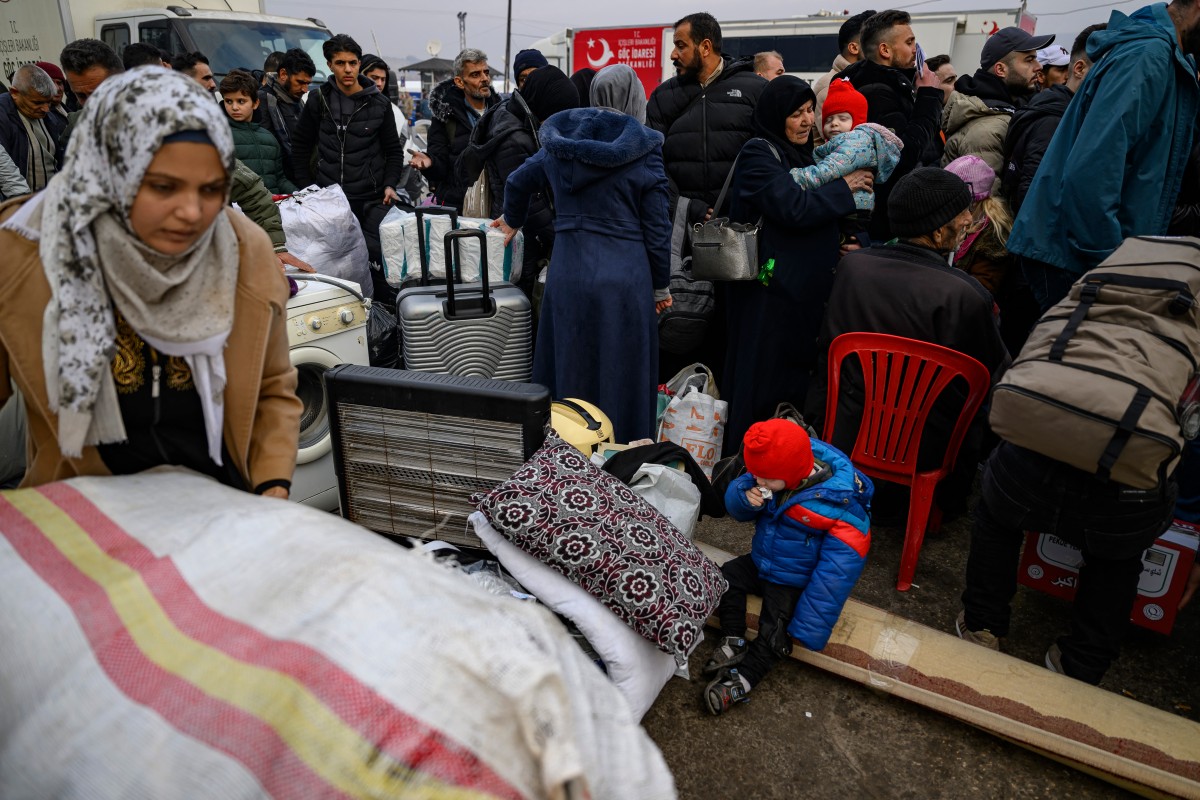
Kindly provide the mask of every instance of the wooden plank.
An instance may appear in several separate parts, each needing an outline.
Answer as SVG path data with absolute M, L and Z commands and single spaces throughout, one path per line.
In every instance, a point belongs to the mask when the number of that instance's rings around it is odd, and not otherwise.
M 851 599 L 846 605 L 826 649 L 814 653 L 795 642 L 792 654 L 794 659 L 930 708 L 1147 797 L 1175 796 L 1200 799 L 1200 724 L 1055 673 L 1042 667 L 968 642 Z M 728 552 L 697 542 L 703 551 L 719 564 L 733 557 Z M 748 621 L 752 632 L 757 629 L 760 600 L 749 598 Z

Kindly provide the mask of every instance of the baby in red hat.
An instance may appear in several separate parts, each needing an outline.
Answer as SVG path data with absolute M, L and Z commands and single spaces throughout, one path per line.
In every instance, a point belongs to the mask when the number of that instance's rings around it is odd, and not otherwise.
M 867 122 L 867 100 L 846 78 L 831 81 L 826 101 L 821 109 L 823 133 L 827 141 L 812 152 L 817 162 L 811 166 L 794 168 L 790 171 L 794 180 L 806 189 L 813 189 L 843 178 L 860 168 L 874 171 L 876 180 L 882 182 L 889 178 L 899 161 L 903 144 L 897 135 L 883 126 Z M 843 244 L 853 240 L 865 247 L 869 242 L 864 233 L 874 206 L 874 192 L 860 190 L 853 192 L 857 213 L 846 219 L 842 226 Z
M 804 427 L 788 419 L 772 419 L 752 425 L 744 436 L 742 454 L 747 471 L 731 483 L 724 496 L 729 515 L 740 521 L 756 521 L 751 553 L 734 558 L 721 567 L 729 585 L 717 609 L 723 636 L 703 671 L 716 675 L 703 692 L 706 708 L 716 716 L 734 704 L 746 701 L 750 690 L 791 650 L 793 638 L 812 650 L 822 650 L 865 564 L 869 543 L 871 483 L 837 448 L 810 437 Z M 747 594 L 762 596 L 758 635 L 752 643 L 745 641 Z

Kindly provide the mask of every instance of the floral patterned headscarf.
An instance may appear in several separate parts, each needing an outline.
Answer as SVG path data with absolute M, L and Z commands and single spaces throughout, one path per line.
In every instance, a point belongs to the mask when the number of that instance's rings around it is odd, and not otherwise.
M 64 166 L 38 198 L 28 225 L 40 231 L 39 253 L 53 294 L 43 318 L 43 350 L 50 407 L 59 415 L 59 446 L 64 455 L 78 458 L 84 446 L 126 439 L 109 365 L 116 334 L 113 304 L 143 339 L 164 353 L 188 357 L 204 407 L 210 454 L 220 464 L 220 432 L 224 378 L 223 346 L 231 327 L 237 271 L 237 239 L 224 212 L 186 253 L 168 257 L 139 242 L 130 225 L 129 215 L 147 169 L 167 138 L 186 132 L 215 146 L 228 176 L 233 172 L 235 155 L 229 126 L 210 94 L 186 75 L 150 65 L 108 78 L 88 100 L 69 143 Z

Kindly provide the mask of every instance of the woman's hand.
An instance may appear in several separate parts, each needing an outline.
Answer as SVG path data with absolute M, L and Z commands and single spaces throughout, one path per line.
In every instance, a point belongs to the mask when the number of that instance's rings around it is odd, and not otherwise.
M 871 171 L 863 169 L 858 169 L 843 178 L 852 192 L 861 190 L 869 192 L 873 192 L 873 181 L 874 177 Z
M 665 310 L 673 305 L 673 299 L 669 295 L 665 300 L 657 301 L 655 305 L 656 314 L 660 314 Z
M 262 497 L 271 497 L 286 500 L 289 498 L 289 492 L 288 488 L 281 486 L 274 486 L 267 489 L 262 492 Z
M 513 228 L 508 225 L 502 215 L 491 222 L 490 227 L 499 229 L 505 234 L 504 245 L 508 246 L 520 228 Z

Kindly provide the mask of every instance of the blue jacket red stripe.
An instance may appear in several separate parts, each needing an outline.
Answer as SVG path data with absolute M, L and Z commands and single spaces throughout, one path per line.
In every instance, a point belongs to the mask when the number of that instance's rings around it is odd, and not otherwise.
M 755 477 L 747 472 L 731 483 L 725 497 L 729 514 L 740 521 L 756 520 L 756 530 L 752 545 L 752 556 L 763 581 L 804 588 L 787 632 L 809 649 L 820 650 L 826 645 L 843 607 L 864 568 L 870 543 L 870 502 L 874 489 L 869 479 L 853 467 L 848 458 L 836 448 L 814 439 L 812 443 L 814 457 L 827 465 L 833 473 L 826 480 L 780 499 L 776 496 L 757 509 L 746 500 L 745 493 L 755 485 Z

